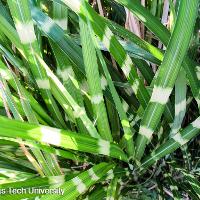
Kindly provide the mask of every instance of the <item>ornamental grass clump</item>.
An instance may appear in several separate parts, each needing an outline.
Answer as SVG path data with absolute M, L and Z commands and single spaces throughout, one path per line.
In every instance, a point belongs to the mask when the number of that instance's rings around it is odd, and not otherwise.
M 200 199 L 200 176 L 199 148 L 200 118 L 199 114 L 200 106 L 200 36 L 199 0 L 161 0 L 157 1 L 105 0 L 0 0 L 0 160 L 0 200 L 15 199 L 67 200 L 84 199 L 96 200 L 141 199 Z

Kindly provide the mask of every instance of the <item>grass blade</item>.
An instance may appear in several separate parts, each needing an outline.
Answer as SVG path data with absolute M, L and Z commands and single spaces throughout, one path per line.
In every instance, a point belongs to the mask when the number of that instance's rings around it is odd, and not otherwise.
M 180 70 L 183 59 L 186 54 L 193 30 L 194 26 L 194 21 L 196 20 L 198 4 L 198 0 L 195 1 L 191 4 L 187 3 L 189 2 L 184 0 L 181 2 L 179 11 L 177 19 L 171 39 L 166 51 L 164 59 L 160 67 L 160 69 L 155 82 L 153 92 L 149 103 L 145 111 L 144 116 L 141 122 L 139 133 L 136 142 L 136 159 L 140 160 L 143 155 L 147 142 L 151 139 L 152 135 L 155 130 L 164 111 L 165 106 L 168 100 L 174 86 L 177 77 Z M 183 25 L 187 26 L 187 30 L 180 32 L 183 26 Z M 187 21 L 185 18 L 187 14 Z

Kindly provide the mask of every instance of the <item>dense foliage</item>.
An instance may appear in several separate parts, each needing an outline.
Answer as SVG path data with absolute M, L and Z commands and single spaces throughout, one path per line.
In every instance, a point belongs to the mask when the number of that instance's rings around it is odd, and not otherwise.
M 99 200 L 104 199 L 110 200 L 125 199 L 191 199 L 196 200 L 200 199 L 200 164 L 199 160 L 200 152 L 199 147 L 200 119 L 199 115 L 200 103 L 200 35 L 199 0 L 90 0 L 0 0 L 0 199 L 5 200 L 30 199 L 52 200 L 81 199 Z M 63 190 L 64 194 L 48 194 L 48 190 L 31 192 L 32 188 Z M 24 192 L 20 192 L 14 193 L 14 189 L 24 188 Z M 46 191 L 45 195 L 40 191 Z

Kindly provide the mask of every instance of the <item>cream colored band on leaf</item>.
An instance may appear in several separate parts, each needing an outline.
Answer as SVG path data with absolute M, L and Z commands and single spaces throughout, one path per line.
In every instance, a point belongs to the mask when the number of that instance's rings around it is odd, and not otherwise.
M 139 130 L 139 134 L 142 135 L 148 139 L 148 140 L 151 139 L 152 135 L 154 131 L 147 127 L 141 126 Z
M 153 92 L 151 97 L 150 102 L 153 102 L 158 103 L 164 105 L 166 104 L 168 100 L 172 90 L 172 88 L 164 88 L 157 86 L 156 85 L 153 89 Z
M 45 80 L 39 79 L 37 79 L 36 82 L 39 88 L 42 89 L 50 89 L 50 83 L 48 79 L 43 79 Z
M 98 143 L 99 147 L 99 153 L 105 155 L 110 155 L 110 143 L 109 142 L 105 140 L 99 139 Z
M 42 142 L 43 142 L 55 145 L 60 146 L 61 142 L 61 130 L 58 129 L 45 126 L 42 126 L 40 130 L 41 130 L 42 136 L 42 140 L 41 138 Z
M 20 40 L 22 44 L 26 44 L 33 43 L 35 40 L 36 42 L 36 37 L 33 24 L 32 22 L 25 23 L 19 22 L 16 23 L 16 28 L 20 38 Z
M 76 177 L 72 179 L 72 181 L 76 187 L 76 188 L 79 193 L 80 194 L 86 191 L 87 189 L 86 185 L 84 184 L 82 180 L 78 177 Z

